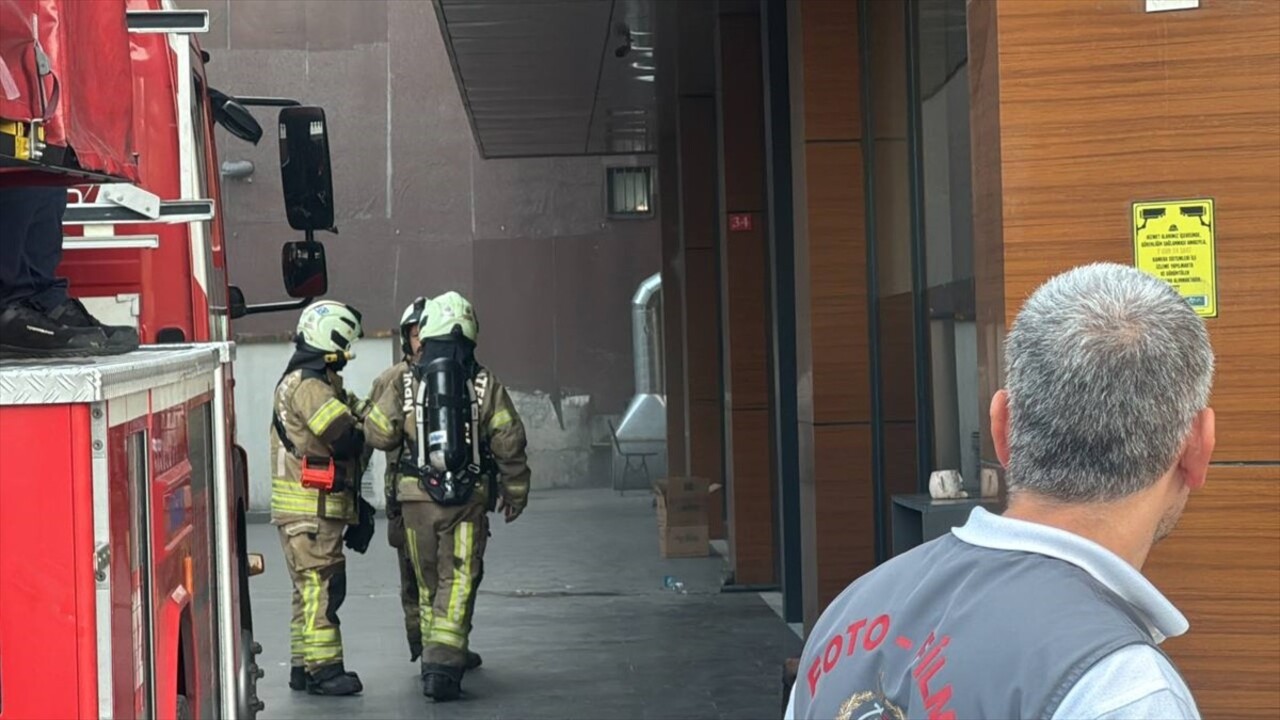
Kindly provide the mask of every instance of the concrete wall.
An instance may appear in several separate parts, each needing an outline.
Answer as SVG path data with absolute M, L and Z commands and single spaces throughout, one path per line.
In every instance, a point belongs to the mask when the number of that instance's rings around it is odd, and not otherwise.
M 481 322 L 481 357 L 521 398 L 534 449 L 560 458 L 537 482 L 580 484 L 587 481 L 591 418 L 622 414 L 634 390 L 629 304 L 636 285 L 661 267 L 658 220 L 610 221 L 605 214 L 605 166 L 632 160 L 585 157 L 486 161 L 479 157 L 431 3 L 390 0 L 307 2 L 300 0 L 179 0 L 182 5 L 211 11 L 211 30 L 200 42 L 210 55 L 209 85 L 232 95 L 286 96 L 324 107 L 329 125 L 339 236 L 322 235 L 329 256 L 330 297 L 352 303 L 364 313 L 369 336 L 391 331 L 405 305 L 418 295 L 457 290 L 471 298 Z M 253 109 L 266 132 L 256 148 L 218 130 L 217 144 L 222 160 L 251 160 L 256 169 L 248 179 L 223 179 L 223 198 L 231 278 L 253 303 L 281 299 L 280 243 L 300 238 L 285 222 L 280 184 L 274 109 Z M 252 388 L 242 409 L 246 430 L 268 416 L 254 410 L 255 393 L 275 382 L 286 352 L 281 346 L 242 346 L 242 383 Z M 282 341 L 292 329 L 295 313 L 244 317 L 234 328 L 241 341 Z M 391 348 L 375 350 L 364 344 L 370 374 L 391 360 Z M 355 388 L 368 387 L 357 373 Z
M 562 399 L 563 429 L 557 419 L 549 396 L 545 393 L 512 391 L 512 397 L 528 430 L 530 463 L 534 490 L 564 487 L 584 487 L 608 484 L 609 449 L 597 444 L 593 449 L 588 397 L 573 396 Z M 236 374 L 236 399 L 238 419 L 238 443 L 244 447 L 249 457 L 251 510 L 268 511 L 270 502 L 269 442 L 272 391 L 292 352 L 292 346 L 286 343 L 241 343 L 237 349 Z M 386 368 L 393 349 L 393 340 L 383 338 L 362 340 L 357 349 L 357 357 L 343 373 L 347 387 L 362 397 L 367 395 L 374 379 Z M 383 506 L 382 479 L 385 468 L 384 454 L 378 451 L 365 478 L 365 497 L 379 507 Z

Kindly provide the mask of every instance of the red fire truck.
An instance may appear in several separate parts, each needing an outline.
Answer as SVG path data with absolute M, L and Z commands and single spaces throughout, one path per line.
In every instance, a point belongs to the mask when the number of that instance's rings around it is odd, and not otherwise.
M 325 254 L 313 233 L 334 228 L 327 130 L 323 110 L 281 98 L 237 98 L 209 87 L 197 35 L 208 29 L 208 12 L 176 10 L 165 0 L 0 0 L 0 185 L 66 185 L 69 192 L 61 273 L 70 279 L 72 291 L 104 322 L 137 326 L 144 345 L 139 351 L 114 358 L 49 361 L 0 361 L 0 718 L 253 718 L 261 708 L 248 581 L 263 565 L 246 547 L 247 462 L 236 440 L 231 321 L 247 314 L 300 308 L 327 290 Z M 228 282 L 214 125 L 219 124 L 241 139 L 257 142 L 263 132 L 247 107 L 276 107 L 287 218 L 306 238 L 283 246 L 282 268 L 289 301 L 247 306 L 242 292 Z

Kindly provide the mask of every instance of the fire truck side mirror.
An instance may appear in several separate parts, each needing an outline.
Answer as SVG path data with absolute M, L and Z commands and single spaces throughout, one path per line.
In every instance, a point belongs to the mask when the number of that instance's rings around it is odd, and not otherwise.
M 334 209 L 331 168 L 326 119 L 322 108 L 311 106 L 284 107 L 279 113 L 279 140 L 282 186 L 288 222 L 293 229 L 310 233 L 317 231 L 334 231 Z
M 287 294 L 293 298 L 309 298 L 321 297 L 327 293 L 327 264 L 324 246 L 315 241 L 293 241 L 285 244 L 282 249 L 282 273 Z
M 263 129 L 247 108 L 242 105 L 235 99 L 209 86 L 208 93 L 212 107 L 214 120 L 221 126 L 236 137 L 255 145 L 259 142 L 263 134 Z
M 228 287 L 228 312 L 231 319 L 238 319 L 249 314 L 246 299 L 242 289 L 237 286 L 232 285 Z

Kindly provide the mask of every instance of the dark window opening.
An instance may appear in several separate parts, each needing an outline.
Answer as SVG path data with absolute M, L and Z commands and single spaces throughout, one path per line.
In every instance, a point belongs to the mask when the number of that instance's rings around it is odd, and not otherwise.
M 639 219 L 653 217 L 651 168 L 646 166 L 607 168 L 607 209 L 609 218 L 628 219 Z

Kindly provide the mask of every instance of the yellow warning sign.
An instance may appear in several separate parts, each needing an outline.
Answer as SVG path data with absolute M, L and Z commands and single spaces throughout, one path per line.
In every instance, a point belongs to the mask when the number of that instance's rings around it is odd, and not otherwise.
M 1214 219 L 1214 204 L 1212 199 L 1133 203 L 1133 240 L 1136 267 L 1170 283 L 1202 317 L 1217 317 L 1216 273 Z

